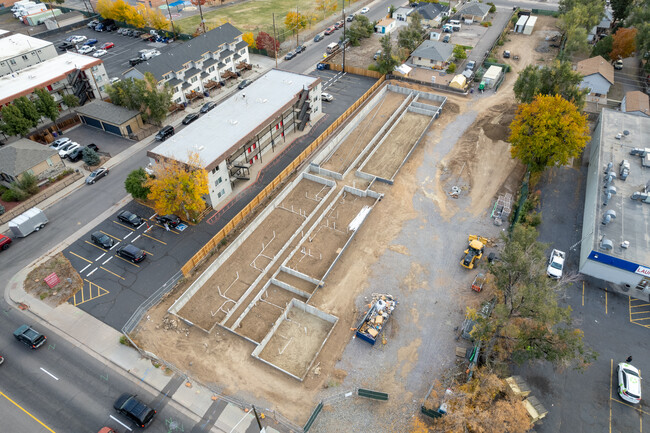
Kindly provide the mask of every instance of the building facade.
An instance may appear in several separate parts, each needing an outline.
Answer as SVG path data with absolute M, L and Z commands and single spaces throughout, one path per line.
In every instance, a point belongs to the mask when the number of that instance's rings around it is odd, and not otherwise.
M 0 35 L 0 77 L 8 75 L 53 58 L 59 56 L 52 42 L 50 42 L 18 33 L 14 34 L 7 32 Z
M 56 176 L 65 169 L 65 165 L 59 156 L 58 152 L 51 148 L 27 139 L 20 139 L 15 142 L 0 148 L 0 184 L 8 186 L 13 182 L 18 181 L 26 173 L 33 175 L 40 181 Z

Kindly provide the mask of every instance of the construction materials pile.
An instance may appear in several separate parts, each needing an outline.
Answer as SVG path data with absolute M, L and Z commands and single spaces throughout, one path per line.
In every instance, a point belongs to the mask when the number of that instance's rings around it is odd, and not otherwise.
M 385 326 L 389 318 L 396 306 L 397 302 L 392 295 L 384 294 L 373 294 L 372 304 L 368 304 L 370 308 L 357 328 L 355 336 L 361 339 L 373 345 L 374 345 L 379 335 Z

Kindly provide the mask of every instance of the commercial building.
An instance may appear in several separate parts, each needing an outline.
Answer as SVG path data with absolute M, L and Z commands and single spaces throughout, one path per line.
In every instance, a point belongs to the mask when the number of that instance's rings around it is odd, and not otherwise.
M 53 58 L 58 56 L 58 54 L 52 42 L 47 41 L 21 34 L 3 31 L 0 35 L 0 77 L 8 75 Z
M 319 117 L 322 113 L 321 88 L 321 78 L 273 69 L 248 86 L 226 99 L 215 108 L 204 114 L 200 118 L 147 153 L 154 162 L 174 161 L 187 164 L 191 154 L 197 153 L 208 176 L 209 196 L 205 199 L 214 208 L 229 196 L 237 181 L 249 180 L 248 174 L 252 164 L 261 163 L 266 154 L 274 152 L 276 145 L 287 140 L 287 136 L 297 129 L 302 131 L 309 121 Z
M 650 118 L 607 109 L 603 109 L 592 137 L 585 200 L 579 269 L 581 273 L 610 282 L 606 287 L 634 298 L 650 301 L 650 238 L 647 233 L 650 221 L 650 149 L 644 148 L 650 139 Z

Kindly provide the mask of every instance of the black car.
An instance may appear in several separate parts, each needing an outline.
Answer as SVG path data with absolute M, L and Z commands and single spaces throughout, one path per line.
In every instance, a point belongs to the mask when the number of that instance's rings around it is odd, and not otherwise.
M 199 118 L 199 114 L 197 113 L 190 113 L 183 119 L 182 123 L 183 125 L 187 125 L 191 123 Z
M 294 51 L 290 51 L 285 55 L 284 59 L 286 60 L 290 60 L 296 57 L 296 53 L 292 52 Z M 242 88 L 244 88 L 243 87 L 239 87 Z M 239 85 L 241 86 L 241 84 Z M 243 85 L 243 82 L 242 83 Z
M 31 348 L 36 349 L 43 345 L 46 341 L 47 337 L 41 334 L 29 326 L 27 325 L 21 325 L 13 334 L 16 339 Z
M 322 40 L 323 38 L 324 40 L 324 35 L 320 33 L 316 35 L 313 40 L 314 42 L 318 42 Z
M 166 138 L 170 137 L 175 134 L 175 131 L 173 127 L 174 126 L 168 125 L 164 127 L 155 135 L 155 140 L 160 141 L 164 141 L 167 139 Z
M 107 176 L 109 173 L 109 169 L 102 167 L 95 170 L 86 178 L 85 183 L 91 185 L 95 183 L 95 182 L 103 177 Z
M 150 408 L 138 400 L 135 395 L 124 393 L 114 402 L 114 409 L 134 422 L 143 429 L 151 423 L 156 413 L 154 409 Z
M 139 57 L 135 57 L 137 58 L 133 58 L 129 59 L 129 63 L 131 66 L 135 66 L 145 61 L 141 58 Z
M 296 54 L 298 54 L 304 52 L 306 50 L 306 46 L 302 45 L 298 45 L 294 50 Z
M 93 150 L 93 151 L 98 152 L 99 152 L 99 150 L 97 146 L 93 143 L 91 143 L 86 146 L 86 147 Z
M 252 81 L 248 79 L 244 79 L 238 86 L 239 91 L 240 90 L 243 89 L 253 83 L 252 82 Z
M 105 249 L 110 249 L 114 244 L 114 239 L 107 235 L 99 231 L 91 233 L 91 238 L 92 242 L 101 247 Z
M 75 49 L 75 44 L 69 43 L 70 42 L 65 42 L 58 46 L 58 50 L 59 49 L 63 51 L 74 49 Z
M 117 250 L 116 253 L 117 255 L 130 261 L 134 263 L 138 263 L 143 261 L 146 257 L 146 253 L 142 250 L 138 248 L 131 244 L 126 244 Z
M 163 225 L 166 223 L 169 227 L 174 228 L 178 226 L 181 222 L 180 218 L 178 216 L 171 214 L 167 214 L 169 215 L 157 216 L 156 215 L 156 220 L 159 224 Z
M 200 110 L 200 113 L 204 114 L 216 107 L 217 105 L 216 103 L 211 101 L 204 104 Z
M 125 210 L 126 211 L 121 211 L 117 216 L 118 220 L 129 224 L 135 227 L 136 227 L 140 226 L 143 222 L 142 218 L 141 218 L 135 214 Z

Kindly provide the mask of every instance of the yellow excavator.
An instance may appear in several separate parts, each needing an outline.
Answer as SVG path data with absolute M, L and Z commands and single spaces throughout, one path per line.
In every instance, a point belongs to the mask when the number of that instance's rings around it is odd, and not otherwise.
M 486 238 L 480 236 L 474 235 L 469 235 L 468 238 L 468 248 L 464 252 L 463 258 L 461 260 L 460 264 L 464 267 L 468 269 L 473 269 L 476 263 L 481 259 L 488 241 Z

